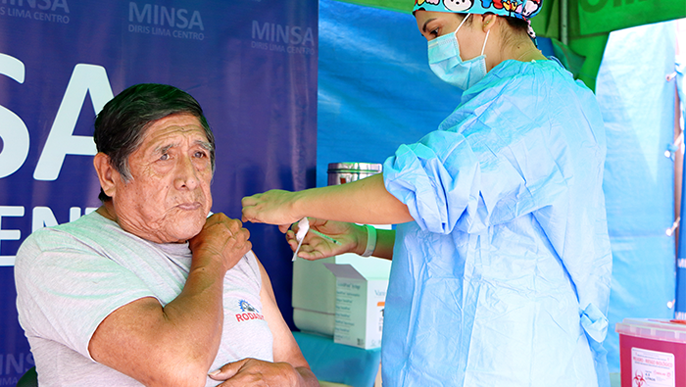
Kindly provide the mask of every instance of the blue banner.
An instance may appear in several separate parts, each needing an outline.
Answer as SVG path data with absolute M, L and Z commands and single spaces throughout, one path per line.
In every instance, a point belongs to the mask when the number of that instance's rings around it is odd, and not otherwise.
M 71 221 L 98 207 L 99 182 L 91 164 L 95 149 L 92 138 L 94 116 L 111 97 L 132 84 L 147 82 L 172 84 L 190 93 L 199 101 L 217 138 L 217 168 L 212 187 L 214 200 L 212 212 L 222 212 L 239 219 L 241 197 L 273 188 L 297 190 L 315 186 L 317 76 L 318 0 L 246 0 L 237 2 L 180 0 L 102 2 L 94 0 L 1 0 L 0 5 L 0 311 L 0 386 L 12 385 L 34 362 L 16 316 L 13 270 L 14 257 L 22 241 L 37 228 Z M 282 314 L 291 327 L 291 253 L 276 226 L 249 225 L 254 250 L 269 272 Z

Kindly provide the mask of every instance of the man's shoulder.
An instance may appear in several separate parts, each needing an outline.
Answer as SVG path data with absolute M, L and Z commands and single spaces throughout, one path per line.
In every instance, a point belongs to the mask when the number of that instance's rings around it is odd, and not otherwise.
M 71 222 L 53 226 L 40 228 L 30 234 L 22 244 L 17 253 L 17 260 L 18 262 L 47 251 L 56 251 L 68 249 L 75 249 L 90 248 L 99 241 L 106 240 L 113 231 L 114 227 L 108 224 L 109 221 L 97 213 L 91 213 Z
M 90 213 L 73 221 L 53 226 L 43 227 L 32 232 L 27 238 L 25 242 L 35 242 L 54 241 L 55 239 L 72 238 L 81 235 L 96 234 L 99 230 L 102 234 L 106 229 L 103 217 L 96 213 Z

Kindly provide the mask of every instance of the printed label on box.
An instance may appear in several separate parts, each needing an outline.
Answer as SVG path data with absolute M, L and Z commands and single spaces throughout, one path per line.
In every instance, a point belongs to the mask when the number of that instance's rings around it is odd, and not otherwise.
M 383 321 L 383 315 L 388 279 L 368 279 L 363 276 L 350 264 L 335 264 L 323 263 L 336 276 L 336 296 L 334 334 L 334 342 L 358 347 L 366 349 L 379 348 L 381 344 Z
M 631 349 L 632 357 L 631 363 L 632 365 L 632 387 L 675 387 L 675 356 L 671 353 L 653 351 L 634 347 Z

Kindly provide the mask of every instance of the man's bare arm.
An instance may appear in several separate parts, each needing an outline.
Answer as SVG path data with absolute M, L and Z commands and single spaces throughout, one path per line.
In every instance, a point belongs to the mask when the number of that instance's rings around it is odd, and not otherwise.
M 258 260 L 262 281 L 262 286 L 260 294 L 262 305 L 262 312 L 268 324 L 274 339 L 273 348 L 274 362 L 268 362 L 255 359 L 245 359 L 225 365 L 209 375 L 214 379 L 225 381 L 219 386 L 226 387 L 240 387 L 248 385 L 262 385 L 292 387 L 314 387 L 320 385 L 303 356 L 289 328 L 283 319 L 276 303 L 270 280 L 262 264 Z
M 223 314 L 223 275 L 250 250 L 249 234 L 238 221 L 230 219 L 222 214 L 214 214 L 207 222 L 201 233 L 190 241 L 193 258 L 188 278 L 182 291 L 177 298 L 163 307 L 156 299 L 148 297 L 134 301 L 114 311 L 99 325 L 89 343 L 90 354 L 97 361 L 130 376 L 148 386 L 204 386 L 207 373 L 216 355 L 222 334 Z

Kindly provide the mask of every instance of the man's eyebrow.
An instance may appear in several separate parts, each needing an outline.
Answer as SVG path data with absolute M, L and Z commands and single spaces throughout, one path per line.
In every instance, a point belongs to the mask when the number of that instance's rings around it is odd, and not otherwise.
M 213 151 L 214 149 L 214 148 L 210 142 L 198 140 L 199 141 L 195 141 L 195 144 L 202 147 L 203 148 L 208 151 Z
M 172 143 L 164 146 L 156 147 L 154 150 L 155 153 L 166 153 L 168 150 L 177 145 L 176 143 Z
M 422 30 L 425 34 L 427 31 L 427 24 L 428 24 L 433 21 L 437 19 L 435 18 L 430 18 L 432 19 L 428 19 L 423 25 Z

